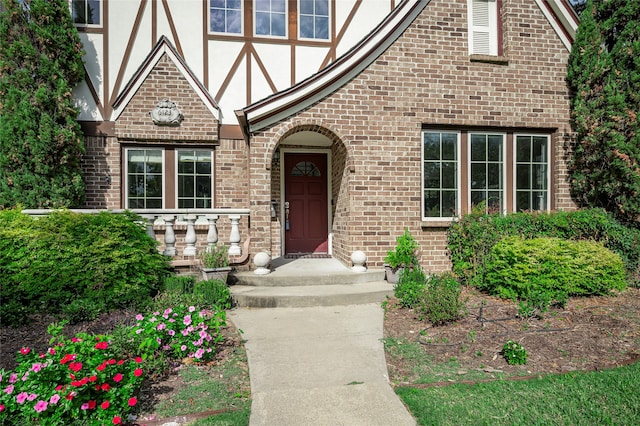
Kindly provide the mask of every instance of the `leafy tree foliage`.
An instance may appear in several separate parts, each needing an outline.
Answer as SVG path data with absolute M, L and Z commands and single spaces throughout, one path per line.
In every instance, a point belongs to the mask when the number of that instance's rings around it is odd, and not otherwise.
M 571 92 L 572 121 L 578 138 L 570 167 L 572 188 L 575 197 L 585 205 L 605 208 L 621 219 L 638 225 L 640 218 L 640 120 L 637 112 L 640 101 L 640 2 L 624 0 L 588 0 L 581 19 L 569 60 L 567 79 Z
M 79 206 L 84 198 L 84 186 L 79 162 L 84 151 L 81 129 L 76 121 L 78 113 L 73 104 L 71 89 L 84 78 L 82 43 L 71 20 L 67 0 L 0 0 L 0 209 L 20 205 L 29 208 L 54 208 Z

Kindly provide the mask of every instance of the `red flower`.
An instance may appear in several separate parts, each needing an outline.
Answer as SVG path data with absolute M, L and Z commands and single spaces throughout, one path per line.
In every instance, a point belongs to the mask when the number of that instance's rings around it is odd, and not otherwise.
M 110 385 L 107 383 L 105 383 L 101 385 L 101 389 L 106 392 L 108 392 L 110 389 Z
M 55 355 L 56 352 L 55 349 L 51 348 L 49 348 L 48 352 L 50 353 L 48 354 Z
M 82 363 L 78 362 L 71 362 L 69 366 L 69 369 L 73 371 L 78 372 L 82 369 Z
M 26 355 L 32 350 L 28 347 L 22 347 L 20 350 L 20 354 L 25 355 Z
M 103 371 L 106 367 L 106 361 L 105 361 L 97 367 L 95 368 L 99 371 Z
M 141 363 L 143 361 L 141 357 L 136 357 L 135 360 L 136 363 Z
M 122 381 L 123 377 L 124 376 L 120 373 L 117 373 L 113 378 L 114 381 L 118 383 L 118 382 Z
M 0 404 L 0 412 L 4 411 L 5 407 L 5 406 L 4 404 Z
M 108 400 L 104 401 L 101 405 L 101 408 L 104 410 L 108 409 L 108 408 L 110 404 Z
M 56 386 L 55 390 L 58 391 L 63 389 L 63 385 L 60 385 Z
M 91 376 L 87 379 L 91 382 L 95 382 L 97 380 L 97 376 L 93 375 L 95 376 Z
M 77 381 L 75 380 L 71 382 L 71 385 L 75 387 L 78 387 L 83 385 L 84 384 L 80 381 Z
M 138 368 L 137 367 L 134 371 L 134 376 L 139 377 L 143 374 L 143 373 L 142 369 Z
M 112 421 L 114 425 L 122 424 L 121 423 L 121 418 L 118 416 L 114 416 L 113 420 Z
M 65 398 L 70 401 L 75 397 L 75 396 L 74 392 L 72 392 L 65 396 Z
M 66 363 L 75 359 L 75 355 L 73 354 L 65 354 L 65 356 L 61 359 L 60 363 L 62 364 L 66 364 Z
M 96 401 L 94 400 L 90 400 L 88 403 L 88 408 L 90 409 L 94 409 L 96 406 Z
M 107 364 L 112 365 L 116 363 L 116 360 L 114 359 L 109 359 L 107 362 Z
M 100 342 L 95 345 L 96 350 L 97 349 L 101 349 L 102 350 L 107 349 L 108 345 L 108 342 Z
M 135 397 L 133 397 L 129 399 L 128 404 L 131 407 L 135 406 L 137 403 L 137 398 Z
M 124 362 L 124 360 L 119 360 L 117 363 L 117 365 L 122 365 Z
M 44 353 L 40 353 L 39 356 L 41 358 L 45 358 L 46 356 L 46 354 Z

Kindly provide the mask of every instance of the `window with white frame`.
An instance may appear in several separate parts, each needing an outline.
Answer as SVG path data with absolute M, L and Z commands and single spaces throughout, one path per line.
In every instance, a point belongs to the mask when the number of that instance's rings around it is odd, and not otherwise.
M 504 142 L 505 136 L 501 134 L 481 133 L 470 133 L 469 138 L 470 166 L 469 177 L 469 199 L 472 207 L 484 203 L 486 212 L 505 212 L 504 171 Z
M 448 218 L 457 216 L 459 212 L 459 133 L 453 132 L 424 131 L 423 136 L 423 218 Z
M 329 40 L 329 0 L 299 0 L 299 38 Z
M 149 208 L 157 209 L 162 208 L 213 208 L 213 151 L 208 149 L 141 148 L 137 147 L 125 149 L 126 208 L 138 209 Z M 171 170 L 171 175 L 167 175 L 167 170 Z M 175 165 L 167 168 L 166 164 Z
M 255 0 L 255 34 L 265 36 L 285 37 L 287 28 L 287 9 L 286 0 Z
M 101 25 L 101 0 L 70 0 L 71 12 L 72 19 L 75 25 L 81 26 L 94 25 Z
M 549 137 L 541 135 L 516 135 L 515 140 L 515 154 L 516 158 L 515 177 L 515 211 L 529 210 L 536 211 L 544 211 L 549 209 Z
M 163 208 L 163 174 L 164 168 L 163 153 L 163 149 L 128 149 L 127 154 L 126 173 L 127 181 L 126 185 L 127 191 L 127 208 L 135 208 L 139 209 L 148 208 Z
M 497 0 L 468 0 L 469 46 L 469 54 L 490 55 L 494 56 L 498 55 L 498 15 Z
M 456 130 L 441 130 L 430 129 L 422 131 L 422 219 L 426 221 L 453 218 L 482 204 L 486 213 L 501 213 L 523 211 L 547 211 L 551 209 L 551 183 L 550 166 L 551 139 L 548 134 L 530 134 L 511 131 L 492 131 L 462 129 Z
M 242 0 L 210 0 L 209 6 L 210 26 L 210 32 L 233 34 L 242 34 Z
M 207 150 L 179 150 L 177 157 L 177 186 L 178 208 L 209 208 L 213 207 L 212 200 L 212 158 L 211 151 Z

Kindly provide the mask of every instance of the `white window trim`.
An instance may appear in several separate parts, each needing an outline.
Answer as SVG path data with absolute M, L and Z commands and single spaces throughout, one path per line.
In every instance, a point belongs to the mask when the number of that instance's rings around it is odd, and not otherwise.
M 460 217 L 461 213 L 460 211 L 455 215 L 450 217 L 433 217 L 425 215 L 424 190 L 425 192 L 424 183 L 424 133 L 455 133 L 457 138 L 456 151 L 456 160 L 457 164 L 456 177 L 457 188 L 456 193 L 456 206 L 461 209 L 461 143 L 461 130 L 455 130 L 423 129 L 420 134 L 420 141 L 421 151 L 420 166 L 421 170 L 420 174 L 421 178 L 420 183 L 420 194 L 421 216 L 423 222 L 451 222 L 456 220 Z
M 516 197 L 517 193 L 517 151 L 517 136 L 534 137 L 545 137 L 547 140 L 547 174 L 546 178 L 547 182 L 547 195 L 546 208 L 540 211 L 551 212 L 552 174 L 551 165 L 552 165 L 551 158 L 551 135 L 540 133 L 513 133 L 513 158 L 511 159 L 513 166 L 513 185 L 512 189 L 513 205 L 513 211 L 518 213 L 517 206 L 517 201 Z
M 497 0 L 467 0 L 468 22 L 468 33 L 469 55 L 481 55 L 498 56 L 498 19 Z M 473 4 L 480 1 L 486 1 L 489 7 L 488 14 L 488 25 L 482 26 L 474 25 L 473 20 Z M 489 52 L 477 51 L 474 45 L 474 32 L 488 32 L 489 36 Z
M 100 19 L 100 23 L 98 24 L 89 24 L 77 23 L 73 22 L 74 26 L 78 28 L 101 28 L 103 27 L 104 17 L 104 4 L 105 0 L 99 0 Z M 71 16 L 72 21 L 73 21 L 72 0 L 68 0 L 69 8 Z
M 273 35 L 257 34 L 256 28 L 257 20 L 256 15 L 258 11 L 257 10 L 255 0 L 253 6 L 253 36 L 258 38 L 273 39 L 287 39 L 289 30 L 288 27 L 289 26 L 288 17 L 289 13 L 288 0 L 283 0 L 285 4 L 285 9 L 284 13 L 285 17 L 285 33 L 283 36 L 277 35 Z
M 128 170 L 128 154 L 130 150 L 154 150 L 158 149 L 161 150 L 162 162 L 162 187 L 163 191 L 162 202 L 162 209 L 166 209 L 166 178 L 165 155 L 165 150 L 164 148 L 145 146 L 134 146 L 125 148 L 124 159 L 124 188 L 125 208 L 129 209 L 128 182 L 129 177 Z
M 241 0 L 241 26 L 240 33 L 222 32 L 216 31 L 212 31 L 211 26 L 211 0 L 208 0 L 208 7 L 207 11 L 208 15 L 208 34 L 222 35 L 229 36 L 244 36 L 244 22 L 245 0 Z
M 468 160 L 466 165 L 467 169 L 468 182 L 466 182 L 467 192 L 467 211 L 471 211 L 472 206 L 471 195 L 471 166 L 472 162 L 471 157 L 471 135 L 475 134 L 480 135 L 501 135 L 503 139 L 502 148 L 502 181 L 503 185 L 502 194 L 503 207 L 500 213 L 503 215 L 507 213 L 507 162 L 512 160 L 512 159 L 507 158 L 507 152 L 506 148 L 507 142 L 507 134 L 503 132 L 493 132 L 471 131 L 467 133 L 467 152 Z M 515 167 L 515 157 L 513 161 Z M 514 142 L 515 140 L 515 134 L 514 136 Z M 515 193 L 515 187 L 514 189 L 514 195 Z
M 212 191 L 211 196 L 211 207 L 208 208 L 214 208 L 215 204 L 215 179 L 214 181 L 215 175 L 214 150 L 209 148 L 189 148 L 184 147 L 180 148 L 175 148 L 174 163 L 175 161 L 174 169 L 176 174 L 174 179 L 175 184 L 174 205 L 177 206 L 179 205 L 179 199 L 178 176 L 179 174 L 178 169 L 179 151 L 210 151 L 211 165 L 211 187 Z M 163 175 L 163 181 L 164 179 L 164 173 Z M 164 197 L 163 199 L 163 205 L 164 203 Z
M 328 20 L 327 37 L 326 39 L 320 38 L 314 38 L 302 37 L 300 33 L 301 31 L 301 21 L 300 17 L 301 15 L 300 0 L 298 0 L 297 25 L 298 29 L 298 33 L 297 35 L 299 40 L 318 41 L 318 42 L 327 41 L 325 42 L 331 41 L 331 23 L 332 25 L 331 19 L 332 13 L 331 4 L 332 4 L 331 0 L 327 0 L 328 2 Z M 315 16 L 317 15 L 312 15 Z

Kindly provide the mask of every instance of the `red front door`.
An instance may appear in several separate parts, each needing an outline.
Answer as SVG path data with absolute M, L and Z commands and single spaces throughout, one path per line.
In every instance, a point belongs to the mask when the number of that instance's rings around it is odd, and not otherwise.
M 288 213 L 285 205 L 285 249 L 287 254 L 300 253 L 328 253 L 328 220 L 327 187 L 327 154 L 285 153 L 284 157 L 285 171 L 285 201 L 288 205 Z

